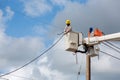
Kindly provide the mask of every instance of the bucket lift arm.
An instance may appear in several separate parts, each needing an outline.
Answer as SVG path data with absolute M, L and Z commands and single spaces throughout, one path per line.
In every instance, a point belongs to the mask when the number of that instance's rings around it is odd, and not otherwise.
M 84 41 L 82 41 L 88 45 L 93 45 L 98 44 L 103 41 L 120 41 L 120 32 L 118 33 L 110 34 L 99 37 L 96 37 L 84 38 Z

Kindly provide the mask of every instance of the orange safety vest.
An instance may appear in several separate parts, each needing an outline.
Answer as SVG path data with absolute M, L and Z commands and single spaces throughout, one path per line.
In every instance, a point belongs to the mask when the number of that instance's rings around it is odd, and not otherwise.
M 97 28 L 94 30 L 94 36 L 103 36 L 103 35 L 102 31 Z

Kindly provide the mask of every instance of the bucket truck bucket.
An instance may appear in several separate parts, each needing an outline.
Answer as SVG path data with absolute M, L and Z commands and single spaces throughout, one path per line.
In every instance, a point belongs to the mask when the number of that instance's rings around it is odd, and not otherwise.
M 77 50 L 78 50 L 79 40 L 78 41 L 79 35 L 79 33 L 73 32 L 72 31 L 70 32 L 65 35 L 65 39 L 66 47 L 65 46 L 66 49 L 64 50 L 74 52 Z

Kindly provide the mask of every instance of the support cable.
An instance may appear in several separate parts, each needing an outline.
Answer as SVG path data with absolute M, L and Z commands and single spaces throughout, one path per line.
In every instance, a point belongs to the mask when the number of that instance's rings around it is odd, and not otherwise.
M 21 78 L 29 80 L 33 80 L 34 79 L 26 77 L 15 75 L 8 75 L 11 76 Z
M 113 44 L 111 42 L 105 41 L 106 43 L 103 42 L 103 44 L 115 50 L 115 51 L 117 51 L 118 53 L 120 53 L 120 51 L 117 50 L 118 49 L 120 50 L 120 47 L 117 46 Z M 105 35 L 105 33 L 103 33 Z M 111 45 L 111 46 L 109 46 L 109 45 Z M 111 46 L 113 46 L 112 48 Z M 114 46 L 115 48 L 113 48 Z M 115 48 L 117 48 L 116 50 Z M 105 44 L 108 43 L 108 44 Z M 108 44 L 110 44 L 108 45 Z
M 103 44 L 109 47 L 114 50 L 120 54 L 120 51 L 113 47 L 103 42 Z
M 81 63 L 79 67 L 79 69 L 77 75 L 77 80 L 79 80 L 79 77 L 81 73 L 83 62 L 83 56 L 81 62 Z
M 117 46 L 108 41 L 104 41 L 109 44 L 111 44 L 109 45 L 116 47 L 114 48 L 120 49 L 120 47 Z M 104 33 L 103 33 L 104 35 L 106 34 Z
M 120 47 L 117 46 L 110 42 L 107 41 L 105 42 L 112 46 L 120 50 Z
M 112 55 L 106 52 L 102 51 L 100 51 L 100 52 L 112 57 L 118 60 L 120 60 L 120 58 Z
M 51 49 L 61 40 L 64 35 L 62 35 L 57 41 L 46 50 L 43 52 L 38 56 L 33 59 L 22 66 L 16 69 L 4 74 L 0 75 L 0 77 L 2 77 L 8 75 L 17 71 L 27 66 L 39 58 L 46 53 Z

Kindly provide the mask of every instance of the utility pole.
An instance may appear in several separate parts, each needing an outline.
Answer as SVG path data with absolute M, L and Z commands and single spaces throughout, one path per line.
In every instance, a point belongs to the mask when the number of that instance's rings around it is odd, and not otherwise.
M 112 34 L 105 35 L 99 36 L 95 36 L 91 37 L 83 38 L 82 33 L 79 33 L 71 31 L 69 32 L 65 35 L 66 37 L 66 50 L 65 48 L 66 51 L 75 52 L 85 53 L 86 55 L 86 80 L 91 80 L 91 57 L 99 56 L 99 52 L 100 50 L 98 46 L 98 44 L 99 44 L 104 41 L 120 41 L 120 32 Z M 84 47 L 84 49 L 85 51 L 78 50 L 79 45 L 80 46 L 83 45 Z
M 91 57 L 88 53 L 86 56 L 86 80 L 91 80 Z

